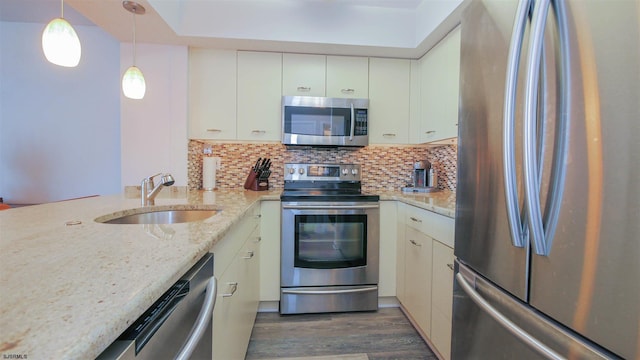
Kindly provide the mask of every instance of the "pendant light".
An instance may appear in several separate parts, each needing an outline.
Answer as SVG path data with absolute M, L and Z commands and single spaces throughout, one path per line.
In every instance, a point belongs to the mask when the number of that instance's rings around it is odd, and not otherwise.
M 145 8 L 139 4 L 133 1 L 123 1 L 123 7 L 133 14 L 133 65 L 127 69 L 122 78 L 122 89 L 125 97 L 133 99 L 141 99 L 144 97 L 146 90 L 146 85 L 144 77 L 141 71 L 136 65 L 136 15 L 141 15 L 145 14 Z
M 42 46 L 44 54 L 48 61 L 59 66 L 70 67 L 74 67 L 78 65 L 81 57 L 81 47 L 79 39 L 73 27 L 63 18 L 64 14 L 64 0 L 61 0 L 61 16 L 50 21 L 43 31 L 42 38 Z

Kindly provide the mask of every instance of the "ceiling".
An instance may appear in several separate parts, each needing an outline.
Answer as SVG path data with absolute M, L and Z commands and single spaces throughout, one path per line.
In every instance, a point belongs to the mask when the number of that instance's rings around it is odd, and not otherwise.
M 458 23 L 463 6 L 468 0 L 182 0 L 138 0 L 146 10 L 146 14 L 136 16 L 136 35 L 138 43 L 152 43 L 246 50 L 412 58 L 418 58 L 423 54 Z M 64 18 L 74 25 L 97 25 L 122 42 L 131 42 L 133 31 L 133 15 L 123 8 L 121 0 L 64 0 Z M 61 0 L 1 0 L 0 5 L 0 21 L 8 21 L 46 23 L 54 17 L 60 16 Z

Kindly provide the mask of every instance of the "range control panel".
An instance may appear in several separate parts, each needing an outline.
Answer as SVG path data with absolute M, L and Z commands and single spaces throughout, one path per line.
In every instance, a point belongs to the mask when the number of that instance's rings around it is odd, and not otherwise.
M 284 171 L 284 181 L 360 181 L 361 178 L 360 165 L 352 164 L 314 164 L 286 163 Z

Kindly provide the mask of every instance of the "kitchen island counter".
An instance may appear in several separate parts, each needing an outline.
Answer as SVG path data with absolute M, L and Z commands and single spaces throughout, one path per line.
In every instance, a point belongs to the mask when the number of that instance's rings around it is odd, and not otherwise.
M 398 201 L 440 214 L 441 215 L 451 218 L 455 217 L 456 193 L 448 190 L 443 190 L 441 191 L 426 193 L 404 193 L 400 191 L 395 191 L 379 192 L 380 200 L 393 200 Z
M 94 219 L 103 215 L 141 207 L 139 198 L 129 198 L 124 195 L 102 196 L 24 207 L 0 211 L 0 355 L 4 358 L 45 359 L 94 359 L 179 278 L 216 244 L 251 208 L 262 200 L 279 200 L 280 192 L 226 191 L 205 192 L 196 190 L 181 198 L 156 198 L 156 206 L 178 204 L 187 207 L 222 209 L 217 215 L 203 221 L 161 225 L 141 224 L 121 225 L 97 223 Z

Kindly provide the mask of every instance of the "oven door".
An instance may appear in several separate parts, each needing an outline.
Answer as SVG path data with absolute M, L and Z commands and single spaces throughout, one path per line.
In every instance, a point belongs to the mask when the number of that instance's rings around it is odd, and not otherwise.
M 374 202 L 282 202 L 281 287 L 355 285 L 378 284 L 379 239 L 379 204 Z

